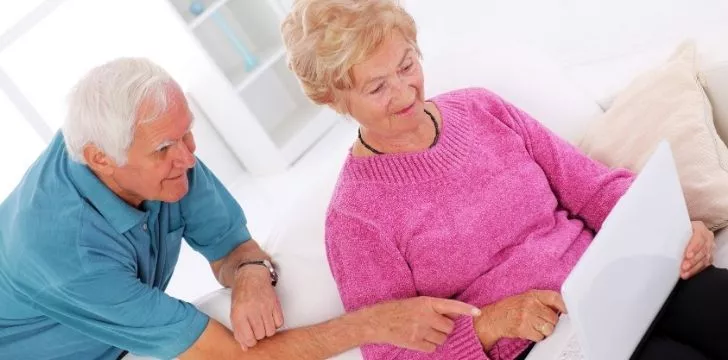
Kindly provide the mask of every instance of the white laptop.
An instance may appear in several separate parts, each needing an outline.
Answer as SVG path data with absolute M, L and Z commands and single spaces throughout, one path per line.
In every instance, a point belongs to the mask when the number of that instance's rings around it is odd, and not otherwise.
M 625 360 L 629 359 L 679 279 L 680 268 L 685 248 L 692 234 L 692 228 L 669 143 L 662 141 L 630 188 L 610 213 L 596 237 L 563 284 L 561 291 L 569 314 L 562 316 L 553 334 L 535 346 L 527 358 L 529 360 Z

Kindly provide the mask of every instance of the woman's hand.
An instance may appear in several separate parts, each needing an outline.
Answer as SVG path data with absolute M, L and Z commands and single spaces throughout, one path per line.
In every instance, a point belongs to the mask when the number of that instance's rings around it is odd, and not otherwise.
M 693 234 L 685 251 L 684 258 L 681 268 L 681 278 L 685 280 L 690 278 L 712 264 L 713 253 L 715 248 L 714 234 L 707 228 L 703 222 L 699 221 L 692 222 Z
M 522 294 L 507 298 L 482 308 L 482 315 L 475 322 L 476 331 L 486 351 L 490 350 L 497 341 L 502 338 L 520 338 L 537 342 L 552 334 L 561 313 L 565 313 L 566 309 L 560 294 L 554 291 L 532 290 Z

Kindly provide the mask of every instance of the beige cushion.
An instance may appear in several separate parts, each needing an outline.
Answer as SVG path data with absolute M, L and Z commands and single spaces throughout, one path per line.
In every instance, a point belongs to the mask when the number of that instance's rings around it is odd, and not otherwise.
M 580 147 L 591 157 L 613 167 L 625 167 L 638 172 L 661 139 L 668 139 L 673 150 L 690 214 L 692 219 L 703 221 L 713 230 L 728 226 L 728 149 L 717 133 L 713 120 L 711 105 L 697 77 L 695 47 L 691 42 L 681 46 L 671 60 L 659 68 L 641 75 L 619 94 L 608 111 L 593 123 L 580 143 Z
M 701 72 L 701 77 L 704 81 L 704 87 L 713 107 L 714 122 L 716 126 L 718 133 L 724 141 L 728 141 L 728 61 L 707 65 Z

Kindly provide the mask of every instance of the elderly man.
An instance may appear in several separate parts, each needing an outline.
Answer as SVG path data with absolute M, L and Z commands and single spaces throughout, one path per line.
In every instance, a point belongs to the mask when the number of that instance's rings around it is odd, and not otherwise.
M 195 145 L 191 130 L 193 119 L 181 89 L 164 70 L 145 59 L 118 59 L 91 70 L 76 86 L 69 97 L 69 111 L 62 130 L 30 168 L 20 184 L 0 206 L 0 359 L 117 359 L 129 352 L 162 358 L 205 359 L 322 359 L 365 343 L 385 343 L 432 352 L 452 330 L 453 322 L 443 314 L 477 315 L 477 309 L 458 302 L 423 297 L 378 305 L 312 327 L 276 332 L 283 325 L 283 315 L 274 289 L 276 276 L 269 258 L 250 237 L 243 211 L 210 170 L 194 157 Z M 193 305 L 170 297 L 164 293 L 178 259 L 182 239 L 208 259 L 215 276 L 223 286 L 232 288 L 231 331 L 196 309 Z

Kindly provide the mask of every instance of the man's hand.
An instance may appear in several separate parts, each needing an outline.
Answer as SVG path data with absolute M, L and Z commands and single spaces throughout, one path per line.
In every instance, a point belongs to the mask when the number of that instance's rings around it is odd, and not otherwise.
M 684 258 L 681 268 L 681 278 L 687 280 L 712 264 L 713 256 L 715 245 L 714 234 L 707 228 L 703 222 L 699 221 L 692 222 L 693 234 L 685 251 Z
M 369 337 L 373 343 L 384 343 L 408 349 L 426 352 L 434 352 L 437 346 L 443 344 L 454 329 L 454 321 L 449 317 L 466 316 L 480 316 L 480 309 L 458 301 L 426 297 L 418 297 L 394 301 L 378 304 L 362 310 L 358 314 L 364 317 L 363 322 L 373 333 Z
M 283 318 L 281 309 L 278 299 L 271 282 L 270 272 L 266 267 L 252 264 L 239 267 L 243 262 L 250 261 L 271 260 L 269 256 L 264 252 L 254 240 L 251 239 L 242 243 L 225 256 L 211 263 L 211 267 L 218 281 L 224 286 L 232 289 L 232 300 L 230 317 L 233 328 L 234 337 L 244 351 L 256 345 L 258 341 L 275 334 L 277 329 L 283 325 Z
M 277 329 L 283 325 L 283 316 L 279 301 L 271 282 L 270 272 L 264 267 L 256 265 L 246 265 L 238 270 L 235 275 L 235 280 L 232 290 L 232 297 L 231 320 L 235 338 L 244 350 L 256 345 L 258 341 L 274 335 Z

